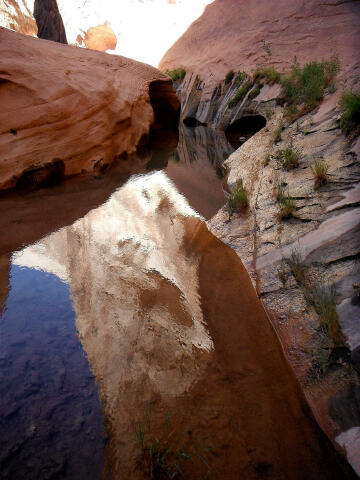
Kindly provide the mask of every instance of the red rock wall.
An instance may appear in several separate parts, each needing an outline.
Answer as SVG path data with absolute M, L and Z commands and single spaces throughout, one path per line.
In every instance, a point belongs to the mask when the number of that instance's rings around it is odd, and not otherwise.
M 161 114 L 176 121 L 179 111 L 179 102 L 168 78 L 152 67 L 129 59 L 28 37 L 0 28 L 0 189 L 15 187 L 24 174 L 42 180 L 43 175 L 39 172 L 45 165 L 51 176 L 55 166 L 65 175 L 102 170 L 118 156 L 135 151 L 140 139 L 148 135 L 151 126 L 154 122 L 154 113 L 149 94 L 149 86 L 154 82 L 163 84 L 164 98 L 161 103 Z

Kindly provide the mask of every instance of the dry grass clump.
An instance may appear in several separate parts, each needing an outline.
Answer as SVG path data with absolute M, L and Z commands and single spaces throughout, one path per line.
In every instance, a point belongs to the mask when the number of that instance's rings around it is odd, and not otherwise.
M 298 167 L 299 165 L 299 160 L 301 159 L 302 155 L 301 150 L 293 147 L 290 143 L 287 147 L 278 151 L 276 157 L 280 162 L 285 170 L 291 170 Z
M 248 199 L 247 191 L 244 187 L 242 179 L 239 179 L 236 184 L 234 189 L 231 193 L 227 200 L 226 204 L 226 208 L 230 216 L 235 212 L 239 212 L 247 210 L 249 204 Z
M 328 165 L 325 161 L 321 160 L 316 160 L 313 166 L 310 167 L 312 172 L 314 176 L 314 188 L 316 189 L 323 185 L 324 185 L 329 182 L 328 170 L 329 166 Z

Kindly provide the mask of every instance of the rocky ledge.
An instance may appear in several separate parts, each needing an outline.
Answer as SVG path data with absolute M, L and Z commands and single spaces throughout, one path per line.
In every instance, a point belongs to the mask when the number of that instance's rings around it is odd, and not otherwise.
M 336 444 L 346 449 L 347 457 L 356 471 L 360 473 L 359 454 L 360 410 L 359 406 L 360 336 L 360 300 L 359 296 L 360 274 L 360 139 L 346 137 L 339 128 L 339 91 L 326 96 L 320 107 L 291 123 L 286 120 L 283 109 L 272 100 L 263 101 L 260 95 L 256 111 L 267 117 L 267 124 L 229 157 L 225 164 L 228 170 L 228 183 L 231 190 L 241 178 L 248 195 L 249 206 L 245 213 L 229 215 L 225 207 L 207 223 L 215 235 L 234 249 L 243 261 L 283 346 L 284 351 L 298 378 L 321 427 Z M 279 153 L 290 146 L 299 156 L 298 167 L 287 171 L 281 162 Z M 327 165 L 327 183 L 319 186 L 314 175 L 314 164 L 320 161 Z M 325 316 L 339 323 L 340 330 L 332 334 L 323 328 Z M 281 195 L 291 201 L 292 214 L 284 214 Z
M 114 159 L 135 151 L 138 145 L 146 142 L 151 129 L 177 122 L 180 106 L 170 79 L 153 67 L 126 58 L 78 48 L 49 41 L 36 39 L 0 28 L 0 96 L 1 100 L 0 125 L 0 189 L 7 189 L 19 186 L 26 186 L 30 183 L 42 184 L 54 178 L 82 173 L 103 171 Z

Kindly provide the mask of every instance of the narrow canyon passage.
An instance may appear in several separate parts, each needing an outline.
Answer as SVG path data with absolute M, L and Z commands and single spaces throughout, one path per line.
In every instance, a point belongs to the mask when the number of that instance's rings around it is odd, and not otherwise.
M 182 130 L 177 151 L 167 153 L 169 160 L 164 162 L 164 150 L 116 163 L 112 169 L 97 178 L 78 179 L 35 192 L 4 197 L 3 229 L 9 233 L 1 244 L 1 285 L 6 285 L 10 267 L 9 291 L 1 319 L 1 363 L 6 367 L 0 383 L 6 394 L 1 396 L 2 440 L 1 472 L 4 479 L 89 478 L 148 479 L 146 454 L 159 437 L 167 437 L 161 455 L 174 444 L 183 450 L 181 469 L 185 478 L 252 479 L 339 479 L 347 476 L 334 451 L 311 417 L 295 378 L 284 358 L 281 347 L 240 260 L 234 252 L 210 233 L 203 220 L 223 203 L 220 172 L 214 158 L 225 158 L 232 151 L 225 138 L 215 143 L 224 147 L 214 155 L 214 133 L 200 127 L 196 131 Z M 47 220 L 44 214 L 44 202 L 52 213 Z M 164 431 L 167 417 L 171 439 Z

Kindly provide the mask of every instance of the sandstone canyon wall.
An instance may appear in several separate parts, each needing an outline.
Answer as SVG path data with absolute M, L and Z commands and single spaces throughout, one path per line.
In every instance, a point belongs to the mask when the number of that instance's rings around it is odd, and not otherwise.
M 0 96 L 2 108 L 0 114 L 0 188 L 5 189 L 34 182 L 41 183 L 50 177 L 102 171 L 116 158 L 135 151 L 139 143 L 144 143 L 149 136 L 150 128 L 165 123 L 170 124 L 177 121 L 179 104 L 170 80 L 153 67 L 123 57 L 107 56 L 99 52 L 86 50 L 28 37 L 0 28 Z M 161 101 L 158 93 L 161 89 Z
M 160 64 L 160 69 L 175 69 L 181 66 L 186 69 L 185 79 L 174 83 L 182 105 L 181 119 L 196 125 L 202 124 L 237 133 L 238 148 L 225 163 L 230 190 L 242 179 L 249 198 L 249 207 L 246 213 L 230 215 L 224 207 L 208 223 L 213 233 L 233 248 L 242 259 L 269 314 L 286 353 L 320 425 L 337 445 L 345 448 L 349 461 L 360 474 L 360 390 L 359 383 L 360 315 L 358 287 L 360 280 L 360 221 L 359 212 L 360 146 L 358 132 L 348 137 L 339 128 L 340 109 L 339 104 L 343 90 L 360 92 L 360 2 L 316 1 L 268 2 L 216 0 L 164 56 Z M 275 67 L 279 71 L 289 71 L 295 55 L 300 63 L 328 58 L 334 53 L 338 55 L 341 66 L 333 88 L 327 90 L 321 106 L 291 121 L 282 105 L 282 86 L 278 82 L 254 81 L 250 89 L 236 105 L 229 105 L 237 90 L 236 73 L 246 71 L 250 79 L 257 68 Z M 336 304 L 336 313 L 345 342 L 341 346 L 334 346 L 329 338 L 322 335 L 320 309 L 313 300 L 320 293 L 328 297 L 332 291 Z M 282 167 L 278 154 L 290 147 L 300 153 L 299 167 L 288 171 Z M 294 203 L 294 213 L 283 220 L 279 214 L 279 188 L 283 190 Z M 329 182 L 319 189 L 315 183 L 313 170 L 315 162 L 326 162 Z M 294 273 L 294 257 L 303 265 L 306 278 L 298 281 Z M 247 141 L 250 125 L 258 121 L 257 133 Z M 225 83 L 226 73 L 234 69 L 234 78 Z M 263 39 L 270 49 L 267 54 Z
M 287 1 L 283 0 L 270 2 L 250 0 L 218 0 L 206 7 L 204 13 L 168 51 L 161 60 L 159 67 L 162 71 L 175 69 L 182 66 L 186 69 L 187 74 L 181 85 L 177 85 L 182 105 L 182 118 L 191 117 L 216 128 L 224 128 L 243 115 L 244 102 L 240 102 L 235 108 L 229 108 L 228 103 L 238 89 L 234 83 L 226 85 L 224 81 L 226 75 L 230 70 L 241 71 L 251 74 L 260 66 L 273 65 L 279 72 L 289 70 L 295 56 L 301 64 L 316 59 L 328 58 L 333 54 L 338 54 L 341 62 L 341 77 L 350 87 L 360 74 L 360 57 L 359 53 L 360 35 L 359 27 L 360 17 L 360 4 L 357 0 L 346 2 L 334 0 L 325 3 L 315 0 L 304 2 L 300 0 Z M 270 59 L 264 50 L 262 40 L 270 44 L 271 54 Z

